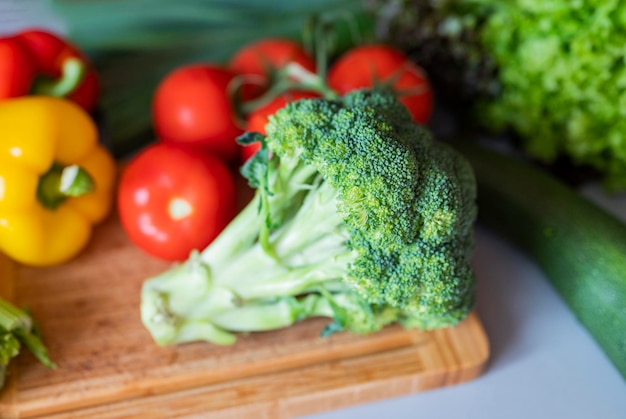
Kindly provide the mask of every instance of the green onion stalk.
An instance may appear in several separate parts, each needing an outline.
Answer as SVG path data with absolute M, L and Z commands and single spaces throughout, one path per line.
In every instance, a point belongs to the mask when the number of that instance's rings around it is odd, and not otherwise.
M 43 343 L 38 329 L 31 316 L 28 312 L 16 307 L 4 299 L 0 298 L 0 388 L 3 387 L 8 366 L 10 361 L 18 355 L 22 346 L 30 350 L 37 359 L 45 366 L 51 368 L 56 368 L 55 364 L 50 358 L 46 347 Z

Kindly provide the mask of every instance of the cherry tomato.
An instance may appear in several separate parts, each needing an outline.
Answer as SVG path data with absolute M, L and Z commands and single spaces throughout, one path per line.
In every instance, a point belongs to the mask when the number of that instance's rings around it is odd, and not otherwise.
M 194 150 L 190 148 L 171 144 L 157 143 L 143 150 L 129 163 L 122 175 L 118 191 L 118 210 L 122 225 L 132 242 L 149 254 L 164 260 L 173 261 L 185 260 L 193 249 L 203 250 L 219 234 L 235 215 L 236 207 L 236 194 L 234 178 L 222 160 L 206 150 Z
M 311 72 L 315 72 L 315 62 L 302 46 L 293 40 L 280 38 L 266 38 L 244 46 L 233 55 L 229 63 L 229 68 L 238 74 L 246 76 L 248 82 L 244 83 L 243 94 L 244 98 L 249 99 L 259 96 L 266 88 L 276 71 L 291 62 L 297 63 Z
M 366 45 L 351 49 L 338 59 L 329 69 L 328 80 L 329 85 L 340 94 L 344 94 L 356 89 L 373 87 L 378 83 L 392 81 L 392 88 L 397 92 L 399 99 L 408 109 L 416 122 L 423 124 L 429 120 L 433 106 L 433 97 L 431 88 L 424 71 L 410 60 L 405 54 L 393 48 L 383 45 Z
M 235 141 L 236 137 L 242 133 L 236 122 L 235 113 L 229 94 L 229 85 L 235 76 L 231 70 L 213 65 L 193 65 L 179 68 L 165 77 L 157 88 L 153 102 L 153 113 L 154 127 L 159 138 L 166 142 L 206 147 L 228 161 L 235 160 L 238 154 L 238 146 Z
M 265 126 L 268 122 L 269 116 L 275 113 L 282 108 L 288 103 L 302 99 L 309 98 L 319 97 L 320 95 L 314 92 L 298 91 L 289 91 L 281 94 L 267 104 L 254 111 L 249 115 L 247 120 L 246 131 L 252 132 L 256 132 L 266 135 Z M 253 155 L 260 148 L 260 144 L 256 143 L 241 147 L 241 162 L 243 163 Z

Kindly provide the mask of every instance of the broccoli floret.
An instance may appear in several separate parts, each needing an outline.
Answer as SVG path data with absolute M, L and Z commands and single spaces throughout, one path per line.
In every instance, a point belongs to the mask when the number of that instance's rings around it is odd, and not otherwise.
M 451 326 L 462 320 L 473 306 L 474 277 L 468 261 L 473 247 L 473 223 L 476 217 L 474 177 L 469 165 L 453 150 L 433 140 L 427 131 L 413 122 L 410 115 L 390 91 L 361 90 L 337 99 L 307 99 L 293 102 L 270 117 L 265 136 L 248 132 L 242 141 L 261 141 L 262 149 L 241 169 L 257 192 L 254 199 L 206 250 L 191 256 L 187 262 L 143 283 L 141 317 L 157 343 L 164 345 L 200 339 L 227 345 L 235 341 L 237 332 L 269 330 L 285 327 L 307 318 L 321 316 L 333 319 L 322 333 L 344 330 L 367 334 L 395 322 L 424 329 Z

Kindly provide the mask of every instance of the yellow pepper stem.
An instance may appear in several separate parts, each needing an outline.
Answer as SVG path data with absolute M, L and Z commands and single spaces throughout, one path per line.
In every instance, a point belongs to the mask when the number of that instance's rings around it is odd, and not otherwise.
M 63 166 L 55 162 L 48 171 L 40 177 L 37 189 L 37 198 L 43 206 L 49 209 L 55 209 L 64 201 L 69 197 L 74 197 L 83 195 L 93 191 L 94 183 L 92 178 L 87 171 L 77 165 Z
M 68 58 L 63 63 L 61 76 L 57 79 L 53 79 L 44 76 L 37 78 L 31 89 L 33 94 L 38 94 L 57 97 L 64 97 L 72 93 L 82 81 L 87 71 L 85 63 L 80 58 Z

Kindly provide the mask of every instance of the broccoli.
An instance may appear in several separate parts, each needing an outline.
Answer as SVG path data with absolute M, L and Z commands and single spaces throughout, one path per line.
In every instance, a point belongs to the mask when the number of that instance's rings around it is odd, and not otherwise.
M 193 253 L 188 260 L 146 281 L 142 288 L 141 319 L 158 344 L 163 345 L 199 340 L 232 345 L 239 332 L 271 330 L 286 327 L 307 318 L 320 316 L 331 319 L 322 334 L 345 330 L 366 335 L 396 321 L 408 327 L 431 329 L 455 325 L 467 315 L 474 303 L 474 276 L 469 264 L 473 246 L 473 224 L 476 216 L 474 176 L 469 164 L 448 146 L 433 140 L 425 129 L 412 122 L 411 115 L 390 91 L 358 90 L 338 99 L 305 99 L 293 102 L 270 117 L 266 135 L 246 133 L 241 142 L 261 141 L 262 148 L 241 170 L 256 191 L 254 198 L 205 251 Z

